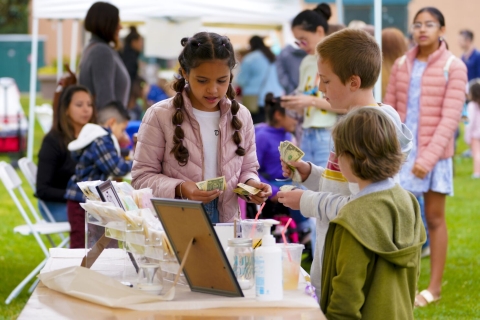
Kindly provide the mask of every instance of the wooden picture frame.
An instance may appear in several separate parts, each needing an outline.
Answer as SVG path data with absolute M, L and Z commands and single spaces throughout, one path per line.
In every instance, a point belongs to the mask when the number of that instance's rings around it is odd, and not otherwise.
M 241 289 L 210 220 L 201 202 L 175 199 L 152 198 L 151 201 L 179 263 L 184 265 L 183 272 L 192 291 L 231 297 L 244 297 Z M 186 253 L 190 244 L 190 252 Z

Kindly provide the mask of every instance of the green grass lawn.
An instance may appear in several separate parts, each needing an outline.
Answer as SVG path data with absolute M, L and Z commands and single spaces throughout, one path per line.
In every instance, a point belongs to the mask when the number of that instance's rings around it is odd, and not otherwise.
M 472 160 L 456 157 L 455 162 L 455 196 L 447 199 L 447 221 L 449 233 L 449 247 L 447 263 L 444 277 L 442 299 L 438 304 L 415 310 L 415 319 L 480 319 L 480 232 L 480 180 L 471 180 Z M 13 227 L 24 222 L 1 182 L 0 183 L 0 218 L 1 222 L 0 227 L 0 276 L 2 285 L 0 287 L 0 319 L 13 319 L 18 316 L 29 297 L 27 286 L 17 298 L 9 305 L 5 305 L 4 301 L 16 285 L 43 259 L 43 255 L 34 238 L 13 234 Z M 429 259 L 422 259 L 422 271 L 419 286 L 420 290 L 427 287 L 429 276 Z M 35 136 L 34 159 L 36 161 L 37 156 L 43 134 L 38 123 L 35 125 Z M 464 151 L 466 147 L 462 140 L 459 141 L 458 153 Z M 28 98 L 22 98 L 22 104 L 26 110 L 28 106 Z M 24 186 L 28 194 L 32 193 L 24 179 Z M 1 155 L 0 160 L 8 161 L 9 157 Z M 35 201 L 32 194 L 31 201 Z M 44 101 L 37 101 L 39 104 Z

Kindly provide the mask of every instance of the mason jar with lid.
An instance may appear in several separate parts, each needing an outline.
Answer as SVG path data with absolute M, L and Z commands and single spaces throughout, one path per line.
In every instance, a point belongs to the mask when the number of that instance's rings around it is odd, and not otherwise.
M 254 254 L 252 246 L 252 239 L 238 238 L 233 239 L 228 239 L 228 246 L 226 251 L 226 255 L 236 277 L 241 289 L 244 290 L 252 288 L 254 285 Z

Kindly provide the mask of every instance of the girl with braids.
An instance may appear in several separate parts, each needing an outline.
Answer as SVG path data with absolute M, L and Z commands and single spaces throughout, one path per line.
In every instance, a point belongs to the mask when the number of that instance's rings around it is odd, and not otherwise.
M 178 58 L 180 66 L 179 77 L 173 86 L 177 93 L 173 98 L 159 102 L 148 109 L 140 127 L 132 172 L 132 184 L 134 188 L 152 188 L 155 197 L 176 198 L 203 201 L 212 223 L 233 221 L 238 213 L 237 195 L 232 191 L 240 181 L 263 191 L 245 200 L 258 204 L 263 203 L 271 194 L 271 186 L 260 182 L 257 172 L 259 165 L 257 161 L 254 128 L 249 111 L 235 100 L 235 92 L 231 84 L 232 78 L 231 71 L 236 64 L 233 47 L 228 38 L 214 33 L 201 32 L 190 38 L 182 38 L 181 43 L 184 48 Z M 196 182 L 213 178 L 225 175 L 226 185 L 225 190 L 202 191 L 197 188 Z

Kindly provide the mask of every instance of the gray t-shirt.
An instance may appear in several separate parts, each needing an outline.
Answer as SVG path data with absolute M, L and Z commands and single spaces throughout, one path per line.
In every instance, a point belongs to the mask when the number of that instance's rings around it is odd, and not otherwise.
M 112 101 L 120 101 L 125 107 L 127 107 L 131 84 L 128 72 L 118 53 L 103 40 L 93 35 L 91 40 L 83 52 L 80 64 L 79 84 L 83 85 L 88 88 L 95 98 L 95 104 L 97 111 L 108 103 Z

